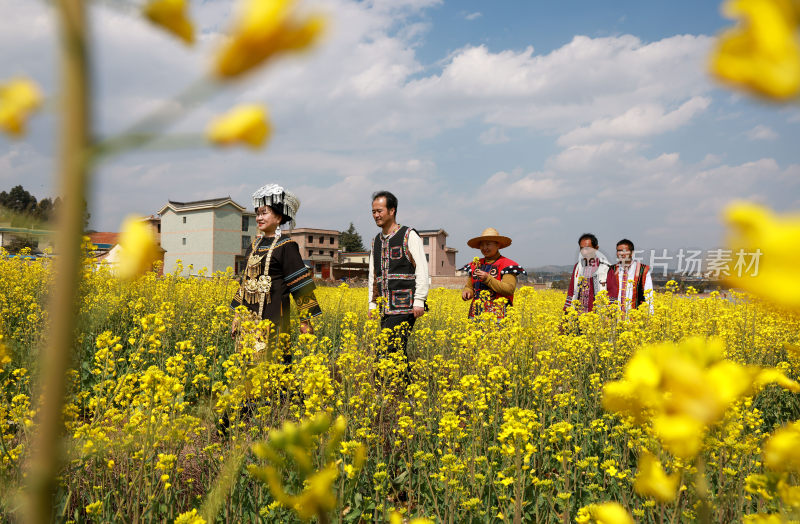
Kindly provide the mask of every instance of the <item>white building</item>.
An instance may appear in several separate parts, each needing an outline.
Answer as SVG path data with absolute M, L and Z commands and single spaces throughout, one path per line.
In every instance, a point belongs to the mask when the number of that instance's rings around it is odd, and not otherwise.
M 187 202 L 179 202 L 169 201 L 159 212 L 161 219 L 161 246 L 164 250 L 164 274 L 175 271 L 177 260 L 181 260 L 184 267 L 193 266 L 191 273 L 196 274 L 205 267 L 208 274 L 218 271 L 224 271 L 229 267 L 238 272 L 245 265 L 244 254 L 247 247 L 258 233 L 255 221 L 255 214 L 235 202 L 229 197 Z

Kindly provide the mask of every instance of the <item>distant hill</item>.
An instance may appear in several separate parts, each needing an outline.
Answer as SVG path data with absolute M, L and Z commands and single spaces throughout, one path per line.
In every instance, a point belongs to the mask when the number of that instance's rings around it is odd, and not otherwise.
M 552 273 L 550 274 L 568 273 L 572 271 L 573 265 L 548 265 L 532 268 L 526 268 L 526 272 L 529 274 L 535 274 Z

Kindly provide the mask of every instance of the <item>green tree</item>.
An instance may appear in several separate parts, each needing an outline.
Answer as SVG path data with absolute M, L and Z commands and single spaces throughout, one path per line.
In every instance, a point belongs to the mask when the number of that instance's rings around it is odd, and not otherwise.
M 361 236 L 356 230 L 353 223 L 351 222 L 348 229 L 340 234 L 340 249 L 344 252 L 353 252 L 366 251 Z
M 0 206 L 1 206 L 17 214 L 31 214 L 36 210 L 37 204 L 37 199 L 20 185 L 17 185 L 8 192 L 4 191 L 0 192 Z

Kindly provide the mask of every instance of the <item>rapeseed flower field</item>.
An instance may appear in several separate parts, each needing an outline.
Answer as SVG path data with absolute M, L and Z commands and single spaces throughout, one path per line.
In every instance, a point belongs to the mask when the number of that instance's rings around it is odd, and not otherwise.
M 59 477 L 55 506 L 58 521 L 279 522 L 545 522 L 675 522 L 687 520 L 773 522 L 800 517 L 800 450 L 797 371 L 800 342 L 797 314 L 739 293 L 678 294 L 674 286 L 655 295 L 654 314 L 636 310 L 623 321 L 617 307 L 603 302 L 590 314 L 562 313 L 563 293 L 519 288 L 511 314 L 500 322 L 488 317 L 471 322 L 458 290 L 432 289 L 428 313 L 417 323 L 410 340 L 408 362 L 399 354 L 385 354 L 388 338 L 366 314 L 366 288 L 320 287 L 317 295 L 324 311 L 313 334 L 297 335 L 263 351 L 254 351 L 268 326 L 246 322 L 237 341 L 228 336 L 233 312 L 227 305 L 238 284 L 229 273 L 192 277 L 150 273 L 129 281 L 84 263 L 77 338 L 63 417 L 67 462 Z M 0 260 L 0 385 L 0 511 L 6 520 L 15 515 L 36 422 L 34 383 L 41 363 L 36 351 L 49 323 L 44 307 L 53 277 L 46 261 L 29 262 L 4 255 Z M 293 355 L 291 366 L 282 364 L 285 351 Z

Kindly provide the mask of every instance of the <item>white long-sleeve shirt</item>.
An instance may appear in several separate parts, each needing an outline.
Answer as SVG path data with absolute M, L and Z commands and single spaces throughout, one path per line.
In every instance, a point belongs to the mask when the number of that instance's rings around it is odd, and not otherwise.
M 624 267 L 619 267 L 617 272 L 618 286 L 618 296 L 616 297 L 624 311 L 627 311 L 629 305 L 633 303 L 633 298 L 636 291 L 634 284 L 634 276 L 639 270 L 640 261 L 633 261 L 628 271 L 628 281 L 625 285 L 623 281 Z M 644 284 L 645 300 L 649 308 L 650 314 L 653 314 L 654 310 L 653 299 L 652 300 L 653 286 L 650 271 L 647 271 Z M 623 287 L 625 287 L 625 296 L 621 297 Z
M 408 249 L 415 263 L 415 287 L 413 307 L 423 307 L 429 291 L 429 283 L 428 264 L 425 254 L 422 240 L 416 231 L 412 230 L 409 234 L 408 239 Z M 377 307 L 376 299 L 373 295 L 374 283 L 374 241 L 370 248 L 368 281 L 369 309 L 371 310 Z

